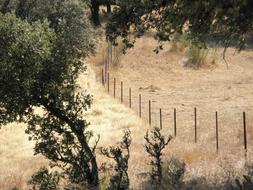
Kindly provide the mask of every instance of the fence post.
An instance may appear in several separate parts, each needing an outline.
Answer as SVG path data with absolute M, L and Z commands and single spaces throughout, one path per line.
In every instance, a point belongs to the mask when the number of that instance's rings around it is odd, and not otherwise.
M 247 135 L 246 120 L 246 114 L 247 113 L 243 112 L 243 123 L 244 137 L 244 146 L 245 156 L 245 160 L 247 157 Z
M 174 108 L 174 134 L 175 138 L 177 134 L 177 119 L 176 108 Z
M 110 75 L 108 71 L 107 83 L 108 85 L 108 95 L 110 92 Z
M 219 151 L 219 138 L 218 125 L 218 113 L 217 110 L 215 116 L 216 114 L 216 150 L 218 154 Z
M 195 106 L 194 111 L 194 121 L 195 135 L 195 143 L 197 143 L 197 110 Z
M 162 123 L 162 109 L 160 107 L 160 128 L 161 130 L 163 126 Z
M 149 99 L 149 124 L 151 127 L 151 101 Z
M 102 84 L 104 87 L 104 71 L 102 67 L 101 80 L 102 80 Z
M 142 115 L 141 113 L 142 109 L 141 111 L 142 108 L 142 104 L 141 106 L 142 103 L 141 94 L 139 94 L 139 115 L 140 119 Z
M 123 82 L 121 80 L 121 103 L 123 103 Z
M 130 109 L 132 105 L 130 104 L 132 103 L 131 96 L 131 88 L 129 88 L 129 107 Z
M 114 78 L 114 99 L 116 96 L 116 78 Z

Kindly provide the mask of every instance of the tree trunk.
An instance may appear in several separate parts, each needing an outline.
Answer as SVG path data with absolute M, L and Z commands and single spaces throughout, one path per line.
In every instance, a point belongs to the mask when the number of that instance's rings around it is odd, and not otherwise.
M 81 167 L 87 169 L 83 169 L 87 175 L 89 179 L 83 179 L 84 181 L 87 180 L 88 184 L 95 190 L 101 190 L 100 186 L 97 162 L 96 159 L 95 155 L 92 151 L 87 142 L 87 140 L 84 133 L 84 123 L 82 120 L 77 122 L 65 115 L 64 111 L 58 108 L 51 105 L 50 104 L 47 100 L 43 99 L 42 98 L 39 102 L 45 107 L 48 112 L 52 114 L 60 120 L 68 125 L 71 129 L 71 130 L 77 138 L 79 143 L 80 143 L 82 150 L 81 154 L 86 154 L 88 157 L 90 161 L 85 163 L 81 163 Z M 84 158 L 82 162 L 85 162 Z M 90 168 L 89 166 L 90 163 Z
M 111 13 L 111 2 L 112 1 L 108 0 L 106 2 L 107 9 L 107 13 Z
M 91 0 L 91 8 L 90 6 L 91 12 L 91 16 L 92 22 L 93 22 L 95 26 L 99 26 L 100 25 L 99 10 L 99 4 L 98 0 Z
M 87 145 L 87 140 L 86 140 L 84 135 L 84 131 L 80 131 L 79 133 L 78 131 L 76 135 L 82 147 L 83 148 L 90 159 L 91 165 L 91 179 L 90 184 L 91 184 L 93 189 L 100 189 L 100 185 L 98 171 L 99 170 L 97 164 L 96 158 L 94 154 L 91 150 L 88 144 Z

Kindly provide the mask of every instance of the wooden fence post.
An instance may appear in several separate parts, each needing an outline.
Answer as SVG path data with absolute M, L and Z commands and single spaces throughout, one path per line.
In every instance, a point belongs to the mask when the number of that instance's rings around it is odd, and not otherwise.
M 195 136 L 195 143 L 197 143 L 197 110 L 195 106 L 194 111 L 194 122 Z
M 132 105 L 130 104 L 132 104 L 131 95 L 131 88 L 129 88 L 129 107 L 130 109 Z
M 141 119 L 142 116 L 142 112 L 141 114 L 142 110 L 142 101 L 141 94 L 139 94 L 139 116 Z
M 245 156 L 245 160 L 247 157 L 247 133 L 246 118 L 246 114 L 247 113 L 243 112 L 243 123 L 244 137 L 244 146 Z
M 110 92 L 110 75 L 108 71 L 107 83 L 108 85 L 108 95 Z
M 216 150 L 218 154 L 219 151 L 219 136 L 218 123 L 218 113 L 217 110 L 215 116 L 216 114 Z
M 104 71 L 102 67 L 101 80 L 102 80 L 102 84 L 104 87 Z
M 152 121 L 151 120 L 151 101 L 149 99 L 149 125 L 151 126 Z
M 164 128 L 163 127 L 162 120 L 162 109 L 160 107 L 160 129 Z
M 123 103 L 123 82 L 121 80 L 121 103 Z
M 114 78 L 114 99 L 116 96 L 116 78 Z
M 177 119 L 176 108 L 174 108 L 174 134 L 175 138 L 177 134 Z

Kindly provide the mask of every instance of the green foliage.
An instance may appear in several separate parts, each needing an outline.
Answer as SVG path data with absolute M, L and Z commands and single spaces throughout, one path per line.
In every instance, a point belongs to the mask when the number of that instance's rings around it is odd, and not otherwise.
M 130 148 L 129 150 L 131 143 L 131 132 L 129 131 L 125 131 L 125 133 L 121 142 L 119 146 L 107 148 L 103 148 L 101 149 L 101 153 L 107 157 L 113 159 L 116 163 L 115 167 L 114 165 L 114 170 L 115 174 L 110 177 L 110 183 L 108 187 L 107 186 L 107 190 L 128 190 L 130 182 L 129 183 L 128 168 L 128 161 L 130 157 Z
M 172 49 L 173 51 L 177 51 L 179 49 L 183 50 L 182 49 L 186 51 L 187 58 L 188 58 L 187 62 L 185 66 L 196 67 L 198 67 L 206 63 L 207 59 L 208 52 L 209 52 L 204 43 L 200 42 L 198 39 L 193 37 L 186 34 L 175 34 L 174 38 L 172 40 Z
M 14 187 L 10 190 L 20 190 L 16 187 Z
M 29 182 L 29 184 L 31 187 L 31 189 L 29 190 L 59 190 L 60 188 L 59 189 L 60 174 L 57 172 L 49 172 L 48 169 L 43 167 L 44 168 L 40 168 L 35 174 L 33 174 L 32 178 Z
M 189 63 L 191 67 L 192 66 L 198 67 L 205 63 L 206 61 L 207 56 L 208 52 L 207 48 L 206 48 L 205 44 L 201 43 L 198 39 L 190 36 L 185 35 L 183 35 L 187 37 L 183 37 L 181 40 L 181 41 L 185 47 L 186 48 L 186 52 L 189 59 Z
M 196 66 L 198 67 L 202 65 L 206 62 L 206 58 L 208 53 L 207 49 L 201 48 L 195 45 L 191 44 L 191 45 L 192 46 L 188 47 L 187 54 L 190 60 L 191 61 L 189 61 L 192 66 Z
M 163 164 L 162 167 L 163 171 L 162 176 L 163 176 L 160 189 L 167 190 L 176 190 L 181 189 L 181 188 L 183 185 L 183 176 L 185 172 L 185 163 L 182 162 L 175 158 L 173 158 Z
M 162 158 L 162 153 L 163 149 L 167 146 L 170 141 L 171 141 L 172 137 L 170 136 L 167 138 L 162 135 L 159 128 L 155 128 L 155 129 L 151 131 L 151 137 L 148 132 L 146 134 L 144 138 L 146 141 L 145 147 L 146 151 L 152 159 L 151 160 L 150 164 L 152 168 L 151 172 L 150 173 L 151 181 L 152 185 L 156 188 L 160 188 L 162 183 L 163 177 L 163 172 L 162 163 L 163 165 Z
M 110 184 L 110 177 L 109 176 L 104 178 L 101 180 L 101 190 L 107 190 L 105 189 L 109 188 Z
M 94 145 L 90 145 L 89 142 L 93 135 L 86 130 L 88 124 L 83 116 L 85 111 L 90 107 L 92 100 L 92 96 L 85 94 L 77 93 L 78 87 L 76 82 L 79 72 L 85 70 L 80 60 L 81 57 L 85 57 L 94 51 L 95 43 L 93 30 L 78 1 L 35 1 L 32 7 L 28 6 L 30 1 L 27 0 L 22 6 L 22 12 L 16 11 L 18 18 L 13 14 L 4 14 L 0 13 L 0 54 L 1 58 L 0 63 L 0 125 L 15 121 L 21 121 L 28 124 L 27 132 L 30 136 L 30 140 L 35 140 L 35 154 L 42 154 L 51 161 L 52 166 L 57 166 L 61 168 L 62 172 L 70 183 L 80 186 L 99 187 L 98 172 L 95 151 L 98 140 Z M 42 109 L 42 113 L 37 112 L 38 108 Z M 22 5 L 18 4 L 18 9 Z
M 50 26 L 57 34 L 57 45 L 58 55 L 57 59 L 60 60 L 61 56 L 67 57 L 70 59 L 84 57 L 88 55 L 92 51 L 94 51 L 96 41 L 95 43 L 94 39 L 95 35 L 87 16 L 85 10 L 88 6 L 81 2 L 83 1 L 75 0 L 66 0 L 62 1 L 54 0 L 15 0 L 11 0 L 10 4 L 14 4 L 11 10 L 15 12 L 17 17 L 19 18 L 28 20 L 29 24 L 35 21 L 42 21 L 47 20 Z M 18 10 L 22 7 L 22 11 Z
M 247 40 L 247 36 L 252 34 L 253 24 L 253 1 L 247 0 L 240 0 L 236 1 L 230 0 L 223 1 L 211 0 L 196 0 L 192 1 L 184 0 L 159 0 L 155 1 L 137 0 L 126 0 L 124 1 L 115 1 L 119 8 L 115 9 L 107 26 L 107 34 L 111 39 L 116 40 L 118 36 L 122 37 L 125 43 L 132 43 L 127 39 L 128 33 L 132 32 L 136 38 L 143 35 L 145 31 L 152 29 L 152 31 L 156 31 L 155 37 L 159 40 L 164 41 L 171 40 L 176 33 L 187 33 L 205 43 L 207 39 L 215 34 L 221 34 L 223 45 L 227 46 L 234 42 L 238 49 L 243 49 Z
M 246 166 L 245 166 L 247 171 L 245 175 L 243 175 L 243 179 L 242 180 L 236 179 L 236 188 L 233 189 L 238 190 L 251 190 L 253 187 L 253 165 L 251 164 L 246 164 Z
M 39 82 L 43 85 L 50 81 L 38 81 L 40 77 L 43 77 L 43 72 L 48 66 L 48 62 L 51 60 L 52 52 L 56 38 L 55 33 L 48 26 L 47 22 L 42 23 L 36 22 L 31 25 L 25 21 L 18 20 L 13 14 L 8 14 L 4 15 L 0 13 L 0 58 L 1 56 L 0 65 L 0 83 L 1 87 L 0 94 L 1 99 L 0 102 L 1 109 L 0 122 L 3 123 L 9 122 L 20 119 L 24 114 L 25 116 L 30 109 L 30 105 L 33 104 L 33 99 L 39 92 L 38 86 L 40 85 Z

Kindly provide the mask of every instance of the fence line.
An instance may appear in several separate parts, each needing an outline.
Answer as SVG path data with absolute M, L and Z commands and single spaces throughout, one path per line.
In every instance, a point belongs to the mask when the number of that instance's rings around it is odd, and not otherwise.
M 247 135 L 247 133 L 246 112 L 243 112 L 243 125 L 242 123 L 243 129 L 243 147 L 244 151 L 245 159 L 247 159 L 248 146 Z M 219 128 L 219 124 L 218 111 L 216 111 L 215 114 L 215 130 L 216 152 L 219 153 L 220 149 Z M 197 109 L 198 108 L 194 107 L 194 142 L 197 143 L 198 141 L 198 120 Z M 102 79 L 101 81 L 103 86 L 105 87 L 107 81 L 107 83 L 107 90 L 110 95 L 110 75 L 108 71 L 107 75 L 107 79 L 108 79 L 105 83 L 104 77 L 105 79 L 105 74 L 103 68 L 102 71 L 102 76 L 101 74 Z M 173 117 L 174 135 L 176 138 L 177 134 L 177 110 L 175 107 L 173 110 Z M 148 99 L 148 122 L 151 127 L 152 125 L 152 101 Z M 142 102 L 143 104 L 142 98 L 142 94 L 139 94 L 138 103 L 138 115 L 141 119 L 142 117 Z M 123 81 L 121 81 L 120 84 L 120 102 L 124 104 L 124 90 Z M 159 108 L 159 123 L 160 129 L 164 129 L 163 123 L 163 119 L 162 108 Z M 132 89 L 130 86 L 128 96 L 129 100 L 128 104 L 129 108 L 133 108 L 132 103 L 133 103 L 132 98 L 133 97 L 132 93 Z M 116 83 L 116 78 L 114 78 L 113 83 L 113 95 L 115 99 L 116 97 L 117 92 Z

